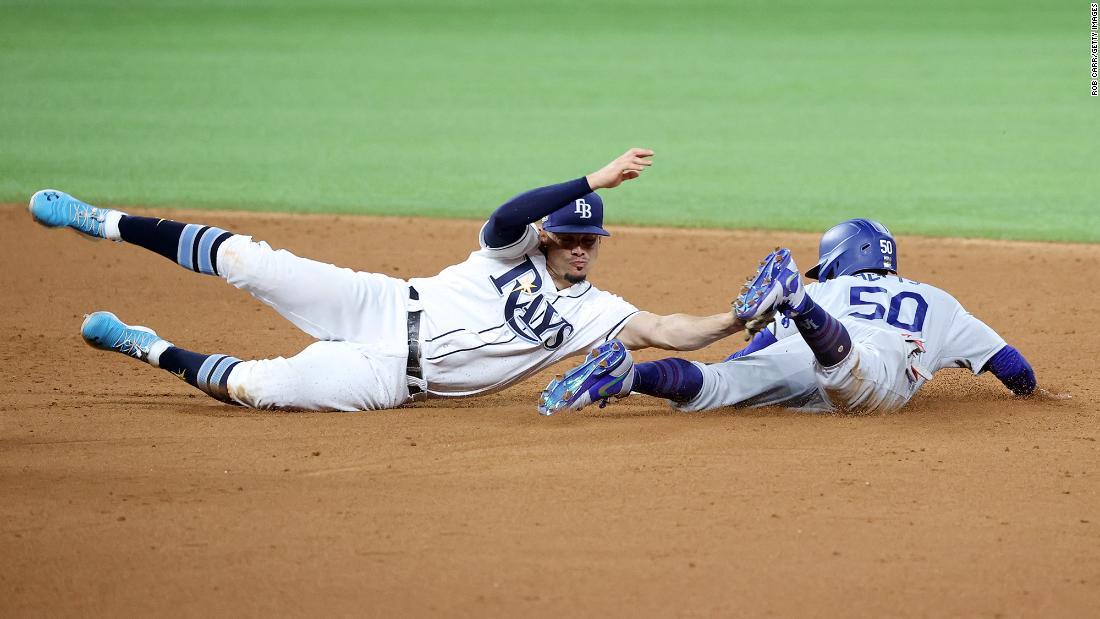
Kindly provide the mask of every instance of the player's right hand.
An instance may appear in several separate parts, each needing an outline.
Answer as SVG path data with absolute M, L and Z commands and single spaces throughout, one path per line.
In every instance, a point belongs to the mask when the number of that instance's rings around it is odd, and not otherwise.
M 637 178 L 643 170 L 652 165 L 650 158 L 654 155 L 654 151 L 642 148 L 632 148 L 599 170 L 590 174 L 586 177 L 590 186 L 594 190 L 602 188 L 611 188 L 616 187 L 624 181 Z
M 1031 394 L 1025 397 L 1024 399 L 1032 399 L 1042 401 L 1049 401 L 1054 402 L 1067 400 L 1073 397 L 1071 394 L 1062 392 L 1053 392 L 1043 388 L 1039 387 Z

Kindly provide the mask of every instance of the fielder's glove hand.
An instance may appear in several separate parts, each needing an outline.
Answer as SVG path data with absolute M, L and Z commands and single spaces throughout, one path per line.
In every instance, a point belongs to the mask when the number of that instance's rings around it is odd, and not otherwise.
M 745 328 L 745 341 L 750 341 L 756 334 L 764 329 L 774 321 L 776 312 L 774 309 L 749 320 L 743 323 Z M 736 298 L 731 304 L 731 311 L 734 315 L 735 321 L 740 321 L 736 314 Z

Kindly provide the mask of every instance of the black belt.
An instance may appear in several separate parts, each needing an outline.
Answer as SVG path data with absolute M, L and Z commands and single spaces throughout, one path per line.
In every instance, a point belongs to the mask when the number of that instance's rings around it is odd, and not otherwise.
M 420 350 L 419 335 L 422 310 L 407 311 L 408 340 L 408 354 L 406 371 L 407 377 L 423 380 L 423 373 L 420 361 Z M 410 399 L 423 399 L 426 395 L 420 386 L 409 381 L 408 390 Z M 419 301 L 419 292 L 413 287 L 409 285 L 409 299 L 415 301 Z

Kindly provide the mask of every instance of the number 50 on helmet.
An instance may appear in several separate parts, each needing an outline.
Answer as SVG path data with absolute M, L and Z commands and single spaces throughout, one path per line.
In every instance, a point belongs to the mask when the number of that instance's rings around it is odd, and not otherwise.
M 829 279 L 845 275 L 849 275 L 864 271 L 884 271 L 897 274 L 896 244 L 889 230 L 879 222 L 868 219 L 851 219 L 836 225 L 823 234 L 819 247 L 819 263 L 806 272 L 806 276 L 823 282 Z

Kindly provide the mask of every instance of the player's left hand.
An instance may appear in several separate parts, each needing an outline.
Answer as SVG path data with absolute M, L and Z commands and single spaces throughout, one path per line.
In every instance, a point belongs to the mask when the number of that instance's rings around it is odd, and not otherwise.
M 631 148 L 599 170 L 590 174 L 586 177 L 592 190 L 616 187 L 624 181 L 637 178 L 643 170 L 652 165 L 650 158 L 654 155 L 654 151 L 642 148 Z

